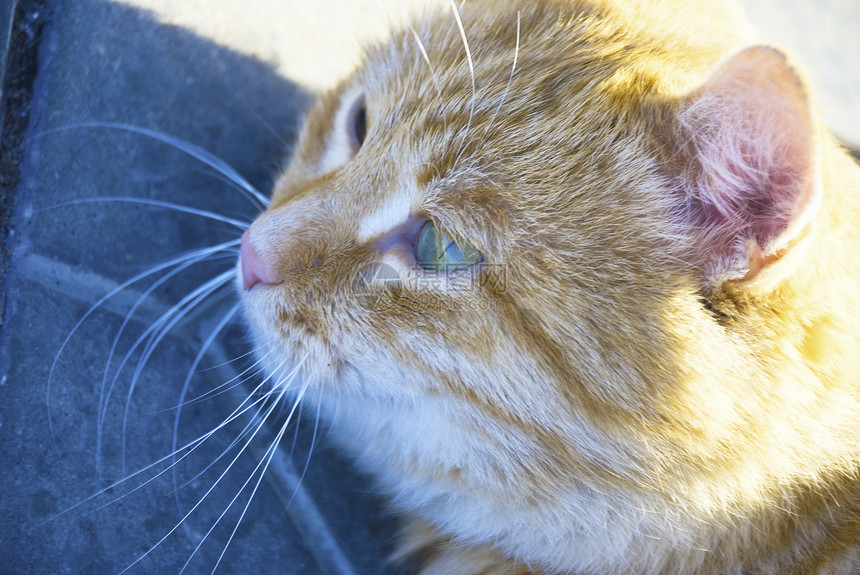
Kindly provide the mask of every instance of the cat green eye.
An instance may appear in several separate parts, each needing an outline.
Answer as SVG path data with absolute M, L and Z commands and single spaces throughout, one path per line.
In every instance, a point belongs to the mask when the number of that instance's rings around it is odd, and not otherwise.
M 419 265 L 427 271 L 451 271 L 470 267 L 482 261 L 482 255 L 477 249 L 465 242 L 455 238 L 443 230 L 439 230 L 433 222 L 429 221 L 424 224 L 419 232 L 415 246 L 415 256 Z

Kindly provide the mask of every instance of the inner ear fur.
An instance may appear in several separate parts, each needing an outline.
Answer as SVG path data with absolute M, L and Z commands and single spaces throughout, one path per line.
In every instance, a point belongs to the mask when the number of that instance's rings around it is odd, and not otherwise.
M 717 69 L 706 84 L 683 99 L 677 116 L 687 158 L 682 177 L 686 215 L 695 246 L 694 261 L 707 283 L 715 284 L 727 280 L 747 282 L 782 273 L 789 255 L 796 252 L 809 231 L 822 196 L 820 147 L 817 125 L 804 84 L 783 53 L 771 47 L 755 46 L 739 52 Z

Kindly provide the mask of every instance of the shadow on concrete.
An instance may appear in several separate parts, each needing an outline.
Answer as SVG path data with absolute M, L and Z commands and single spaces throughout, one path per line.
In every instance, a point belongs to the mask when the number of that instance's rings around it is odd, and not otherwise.
M 310 97 L 262 63 L 185 30 L 160 24 L 152 14 L 104 0 L 83 0 L 51 3 L 52 17 L 43 32 L 15 210 L 0 356 L 0 453 L 5 464 L 0 479 L 0 510 L 5 522 L 0 534 L 0 572 L 117 574 L 133 564 L 128 573 L 177 573 L 189 559 L 185 573 L 209 573 L 220 559 L 218 573 L 385 573 L 384 558 L 393 533 L 368 480 L 358 474 L 326 442 L 311 407 L 301 412 L 301 425 L 288 427 L 272 468 L 263 479 L 237 530 L 233 532 L 257 479 L 254 469 L 273 436 L 264 430 L 232 464 L 245 439 L 219 459 L 249 422 L 245 417 L 218 431 L 171 470 L 158 476 L 170 460 L 120 482 L 219 425 L 244 398 L 244 388 L 225 391 L 220 386 L 250 366 L 242 321 L 235 319 L 195 370 L 196 375 L 183 395 L 183 384 L 201 346 L 236 300 L 230 284 L 201 311 L 188 313 L 163 339 L 132 386 L 135 367 L 147 348 L 146 329 L 164 312 L 217 273 L 234 268 L 235 247 L 210 263 L 184 271 L 147 293 L 158 275 L 133 285 L 88 316 L 86 312 L 117 284 L 180 254 L 237 238 L 241 230 L 226 223 L 143 204 L 88 200 L 119 196 L 176 203 L 250 222 L 259 208 L 213 169 L 165 143 L 131 132 L 86 124 L 96 121 L 128 124 L 185 139 L 214 153 L 265 192 L 289 150 Z M 82 322 L 51 369 L 66 337 L 83 317 Z M 272 416 L 275 431 L 285 421 L 288 409 Z M 123 356 L 141 341 L 114 382 Z M 113 361 L 107 361 L 121 329 Z M 148 296 L 138 307 L 136 295 Z

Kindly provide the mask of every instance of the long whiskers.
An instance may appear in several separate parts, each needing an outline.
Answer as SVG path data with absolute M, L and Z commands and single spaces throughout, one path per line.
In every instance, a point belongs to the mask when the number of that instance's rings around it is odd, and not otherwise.
M 187 372 L 181 391 L 178 405 L 176 411 L 172 448 L 175 449 L 178 423 L 184 403 L 185 397 L 190 386 L 191 381 L 196 371 L 199 364 L 209 349 L 225 328 L 230 323 L 241 308 L 241 303 L 236 303 L 222 318 L 203 343 L 200 348 Z
M 250 397 L 260 394 L 259 399 L 252 404 L 261 406 L 255 413 L 250 414 L 250 420 L 229 444 L 218 456 L 213 459 L 199 472 L 179 486 L 174 476 L 174 491 L 178 496 L 178 491 L 202 476 L 254 430 L 259 425 L 258 418 L 260 413 L 266 409 L 266 403 L 273 395 L 278 399 L 271 404 L 275 406 L 280 405 L 279 387 L 285 382 L 290 383 L 297 375 L 304 361 L 302 360 L 284 377 L 280 378 L 278 383 L 272 384 L 268 383 L 273 379 L 273 375 L 269 375 L 264 378 L 262 383 L 245 397 Z M 284 367 L 285 363 L 281 363 L 272 373 L 276 373 Z M 259 391 L 264 387 L 268 387 L 268 391 Z M 179 450 L 173 450 L 175 455 Z M 180 506 L 177 498 L 177 506 Z
M 97 469 L 100 474 L 101 450 L 101 427 L 106 416 L 108 400 L 106 396 L 107 382 L 112 362 L 121 337 L 138 308 L 144 303 L 155 290 L 181 272 L 200 262 L 208 259 L 214 255 L 238 245 L 239 240 L 233 240 L 219 245 L 195 251 L 185 255 L 185 261 L 155 281 L 140 295 L 131 308 L 125 315 L 121 324 L 116 333 L 107 358 L 99 396 L 99 408 L 97 441 L 96 445 Z
M 194 290 L 167 311 L 140 336 L 126 354 L 116 372 L 115 377 L 108 392 L 113 388 L 124 366 L 130 357 L 143 342 L 148 339 L 141 356 L 136 366 L 130 383 L 123 415 L 121 453 L 122 469 L 125 469 L 125 441 L 128 417 L 132 397 L 144 367 L 154 351 L 174 326 L 196 307 L 208 299 L 215 290 L 234 278 L 236 271 L 231 269 L 206 282 Z
M 174 476 L 174 491 L 178 494 L 179 489 L 195 481 L 218 462 L 259 425 L 259 415 L 265 408 L 266 403 L 273 395 L 277 398 L 272 404 L 273 408 L 280 405 L 280 397 L 279 388 L 290 384 L 298 374 L 307 356 L 306 354 L 287 375 L 279 378 L 277 382 L 273 384 L 269 383 L 284 366 L 283 362 L 264 378 L 262 383 L 245 397 L 251 397 L 260 393 L 260 389 L 266 385 L 269 389 L 263 393 L 259 400 L 254 402 L 254 405 L 261 404 L 260 409 L 250 416 L 250 420 L 223 451 L 220 455 L 216 457 L 202 470 L 179 487 Z M 175 449 L 172 453 L 179 453 Z M 177 499 L 177 507 L 180 504 Z M 174 430 L 177 435 L 178 430 Z
M 218 559 L 212 570 L 213 575 L 220 564 L 242 521 L 249 507 L 270 464 L 278 446 L 304 396 L 307 387 L 307 383 L 300 388 L 298 394 L 293 403 L 290 411 L 275 437 L 268 447 L 263 456 L 251 472 L 246 480 L 207 532 L 181 569 L 180 574 L 184 571 L 193 556 L 245 489 L 255 475 L 258 474 L 255 484 L 226 542 L 223 547 Z M 282 388 L 271 408 L 258 424 L 257 429 L 261 429 L 268 418 L 290 388 L 289 384 L 294 374 L 289 381 L 280 381 L 276 388 Z M 304 358 L 296 367 L 297 371 L 304 362 Z M 253 434 L 249 440 L 253 439 Z
M 157 200 L 130 197 L 116 196 L 107 196 L 109 197 L 87 198 L 78 199 L 51 205 L 41 210 L 47 210 L 80 204 L 104 202 L 123 203 L 130 203 L 158 207 L 195 215 L 200 216 L 222 222 L 243 230 L 247 229 L 250 225 L 250 221 L 239 220 L 231 218 L 212 212 L 174 203 Z
M 87 503 L 88 515 L 148 486 L 171 470 L 174 494 L 178 497 L 179 491 L 206 473 L 213 481 L 162 537 L 121 571 L 126 573 L 158 548 L 181 527 L 189 530 L 188 518 L 212 498 L 217 488 L 229 501 L 193 549 L 179 572 L 184 573 L 215 529 L 224 525 L 227 514 L 236 520 L 214 566 L 213 573 L 221 563 L 268 471 L 281 477 L 288 466 L 293 497 L 299 506 L 306 505 L 307 496 L 299 492 L 319 431 L 319 412 L 315 420 L 310 448 L 300 475 L 276 454 L 291 422 L 296 425 L 307 386 L 294 384 L 309 355 L 305 354 L 288 374 L 283 364 L 268 370 L 259 385 L 242 385 L 260 372 L 268 354 L 259 349 L 254 363 L 227 381 L 191 399 L 192 382 L 219 336 L 236 320 L 241 304 L 220 307 L 216 325 L 208 330 L 186 373 L 175 408 L 170 453 L 150 463 L 126 472 L 127 435 L 132 428 L 132 399 L 157 351 L 166 347 L 165 338 L 227 292 L 223 289 L 236 279 L 236 266 L 202 282 L 172 306 L 146 305 L 157 291 L 195 265 L 238 254 L 239 238 L 172 257 L 114 286 L 85 312 L 66 336 L 52 362 L 47 385 L 48 424 L 53 438 L 54 430 L 50 412 L 51 383 L 60 364 L 60 359 L 80 327 L 111 299 L 110 308 L 119 307 L 122 321 L 112 340 L 102 376 L 97 414 L 96 454 L 99 483 L 102 479 L 102 460 L 112 395 L 116 404 L 121 382 L 125 396 L 122 414 L 120 479 L 58 514 L 63 515 Z M 84 127 L 121 130 L 145 136 L 177 149 L 215 170 L 253 204 L 255 211 L 268 206 L 268 199 L 221 159 L 187 141 L 142 127 L 112 122 L 85 122 L 36 135 L 40 136 Z M 230 414 L 215 426 L 188 442 L 180 442 L 180 422 L 186 406 L 228 391 L 234 406 Z M 70 200 L 38 210 L 43 211 L 68 206 L 106 202 L 130 204 L 201 217 L 240 230 L 246 230 L 251 222 L 182 204 L 146 198 L 113 196 Z M 202 461 L 187 459 L 218 432 L 230 433 L 229 441 L 220 443 L 215 456 Z M 252 470 L 233 494 L 225 478 L 230 473 L 236 474 L 240 457 L 246 460 L 253 452 Z M 179 482 L 178 473 L 182 461 L 203 463 L 195 468 L 192 480 Z M 290 409 L 276 433 L 260 433 L 283 407 Z M 142 316 L 157 317 L 131 336 L 131 324 Z M 269 439 L 269 444 L 257 446 L 261 434 Z M 120 495 L 108 495 L 111 490 L 124 485 Z M 348 563 L 338 555 L 330 561 L 335 564 Z M 145 286 L 134 285 L 144 280 Z
M 319 431 L 320 419 L 320 410 L 318 405 L 318 407 L 314 421 L 314 428 L 311 437 L 311 442 L 308 448 L 308 453 L 301 473 L 298 480 L 298 485 L 300 486 L 308 470 L 310 464 L 311 456 L 314 451 Z M 295 497 L 297 490 L 294 490 L 293 495 L 287 505 L 289 505 Z
M 246 368 L 228 380 L 190 399 L 185 400 L 168 409 L 175 409 L 199 403 L 216 396 L 225 393 L 247 381 L 257 375 L 263 374 L 264 371 L 262 367 L 263 361 L 273 352 L 270 350 L 262 355 Z M 255 355 L 255 351 L 251 351 L 236 357 L 236 358 L 221 365 L 212 366 L 215 368 L 223 366 L 246 357 Z
M 38 137 L 75 129 L 92 128 L 112 129 L 126 131 L 146 136 L 166 144 L 191 156 L 212 168 L 226 177 L 237 186 L 240 191 L 259 209 L 268 205 L 268 198 L 255 189 L 250 183 L 228 164 L 210 152 L 186 140 L 157 131 L 129 124 L 103 121 L 89 121 L 46 131 L 36 135 Z
M 180 394 L 179 400 L 174 419 L 173 433 L 172 438 L 171 449 L 175 451 L 178 440 L 178 432 L 184 400 L 198 365 L 215 340 L 232 320 L 241 307 L 241 303 L 236 303 L 222 318 L 219 323 L 203 343 L 200 348 L 187 372 Z M 174 472 L 174 486 L 177 485 L 176 475 Z
M 258 424 L 253 432 L 239 451 L 231 460 L 224 470 L 213 483 L 191 508 L 165 535 L 144 553 L 119 573 L 122 575 L 147 556 L 159 546 L 177 530 L 200 505 L 204 502 L 232 468 L 235 463 L 251 444 L 253 439 L 263 427 L 263 423 L 276 407 L 280 400 L 289 388 L 288 382 L 280 382 L 279 386 L 274 388 L 280 390 L 276 401 L 267 409 L 266 414 Z M 291 373 L 294 375 L 302 364 L 307 356 L 305 356 Z M 200 549 L 199 543 L 189 559 Z M 305 385 L 300 392 L 300 398 L 306 387 Z M 212 529 L 205 534 L 208 536 Z M 244 490 L 244 484 L 240 491 Z M 252 471 L 251 477 L 254 477 Z M 249 479 L 245 485 L 251 480 Z M 232 501 L 228 508 L 232 505 Z M 187 566 L 187 562 L 183 569 Z M 268 397 L 268 395 L 264 399 Z
M 112 289 L 93 304 L 76 323 L 65 337 L 53 359 L 49 372 L 46 388 L 46 394 L 47 416 L 49 428 L 52 438 L 54 434 L 51 410 L 51 386 L 59 359 L 75 334 L 87 320 L 105 303 L 137 282 L 162 271 L 181 264 L 204 253 L 213 253 L 219 250 L 228 249 L 239 245 L 239 239 L 225 243 L 184 254 L 156 265 L 130 278 Z
M 249 393 L 245 394 L 243 399 L 223 421 L 202 435 L 189 441 L 174 451 L 108 485 L 85 499 L 73 505 L 48 519 L 50 521 L 68 513 L 126 483 L 132 479 L 153 469 L 171 459 L 172 463 L 139 485 L 122 494 L 116 496 L 107 502 L 88 512 L 89 514 L 102 509 L 139 490 L 163 475 L 181 461 L 190 455 L 208 439 L 222 429 L 247 413 L 257 405 L 266 401 L 271 392 L 260 396 L 252 402 L 251 401 L 268 382 L 268 378 L 262 381 Z M 177 457 L 182 452 L 182 456 Z

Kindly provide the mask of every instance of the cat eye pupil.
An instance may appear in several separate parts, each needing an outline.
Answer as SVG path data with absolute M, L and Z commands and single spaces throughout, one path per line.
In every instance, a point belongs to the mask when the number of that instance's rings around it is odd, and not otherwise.
M 367 116 L 365 98 L 366 97 L 362 96 L 354 103 L 351 115 L 350 132 L 350 136 L 354 150 L 358 151 L 363 144 L 367 133 Z
M 362 105 L 359 110 L 356 116 L 355 125 L 356 139 L 361 143 L 363 143 L 366 135 L 366 109 L 364 105 Z
M 424 269 L 430 271 L 452 271 L 469 267 L 481 262 L 483 257 L 479 251 L 469 244 L 456 238 L 443 230 L 439 230 L 433 222 L 429 221 L 422 226 L 417 237 L 415 245 L 415 255 L 417 263 Z

